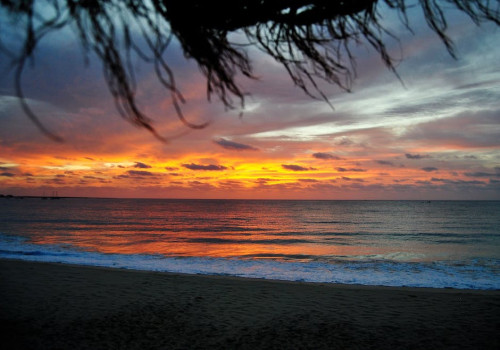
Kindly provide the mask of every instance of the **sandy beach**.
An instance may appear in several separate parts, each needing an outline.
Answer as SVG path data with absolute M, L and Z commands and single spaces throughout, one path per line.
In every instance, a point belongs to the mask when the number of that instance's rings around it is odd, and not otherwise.
M 6 260 L 0 260 L 0 317 L 2 330 L 1 341 L 3 349 L 269 349 L 499 349 L 500 342 L 500 291 L 372 287 L 351 285 L 336 285 L 257 280 L 215 276 L 185 275 Z

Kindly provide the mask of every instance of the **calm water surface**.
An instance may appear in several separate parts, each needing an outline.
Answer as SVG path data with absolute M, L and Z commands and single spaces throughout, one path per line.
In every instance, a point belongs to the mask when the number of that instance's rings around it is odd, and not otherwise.
M 166 271 L 221 274 L 278 279 L 349 283 L 492 289 L 500 289 L 500 201 L 303 201 L 191 200 L 105 199 L 69 199 L 49 200 L 27 199 L 0 199 L 0 256 L 43 261 L 54 261 Z

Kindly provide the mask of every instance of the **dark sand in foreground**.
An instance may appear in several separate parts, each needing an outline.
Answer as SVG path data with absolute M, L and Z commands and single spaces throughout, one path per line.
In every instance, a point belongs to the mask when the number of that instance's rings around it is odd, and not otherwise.
M 500 349 L 500 291 L 475 291 L 432 289 L 394 288 L 313 284 L 205 276 L 196 276 L 110 269 L 6 260 L 0 260 L 0 320 L 2 349 L 268 349 Z

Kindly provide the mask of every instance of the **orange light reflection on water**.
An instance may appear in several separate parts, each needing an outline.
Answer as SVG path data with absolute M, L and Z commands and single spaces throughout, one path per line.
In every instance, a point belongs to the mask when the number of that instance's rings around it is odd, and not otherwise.
M 300 259 L 303 255 L 305 260 L 309 256 L 341 256 L 364 255 L 375 252 L 367 247 L 352 245 L 342 245 L 314 243 L 253 243 L 252 239 L 244 240 L 232 237 L 233 240 L 238 240 L 238 242 L 221 242 L 218 237 L 199 239 L 214 242 L 186 242 L 178 241 L 140 242 L 132 243 L 128 237 L 107 235 L 105 239 L 93 237 L 84 237 L 80 235 L 78 242 L 69 239 L 66 243 L 88 251 L 95 251 L 108 254 L 146 254 L 182 257 L 201 257 L 224 258 L 240 257 L 259 258 L 275 258 L 279 260 L 280 257 L 295 256 Z M 39 244 L 61 244 L 60 238 L 54 239 L 35 239 L 33 242 Z M 255 237 L 258 241 L 265 240 L 265 236 Z
M 32 243 L 55 245 L 68 245 L 82 250 L 113 254 L 146 254 L 173 257 L 197 257 L 267 259 L 304 259 L 349 257 L 384 254 L 393 250 L 404 251 L 415 248 L 405 241 L 395 248 L 393 241 L 380 244 L 373 244 L 372 230 L 373 214 L 369 209 L 373 210 L 378 204 L 332 202 L 324 201 L 299 202 L 289 201 L 162 200 L 67 199 L 59 201 L 40 201 L 32 204 L 40 204 L 30 217 L 32 227 L 24 224 L 23 228 Z M 407 225 L 404 220 L 393 225 Z

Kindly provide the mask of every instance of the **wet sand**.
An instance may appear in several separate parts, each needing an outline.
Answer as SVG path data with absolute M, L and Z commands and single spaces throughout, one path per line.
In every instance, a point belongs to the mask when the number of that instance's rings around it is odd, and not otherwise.
M 0 301 L 1 343 L 3 349 L 289 349 L 500 349 L 500 291 L 376 287 L 272 281 L 213 276 L 172 274 L 8 260 L 0 260 Z

